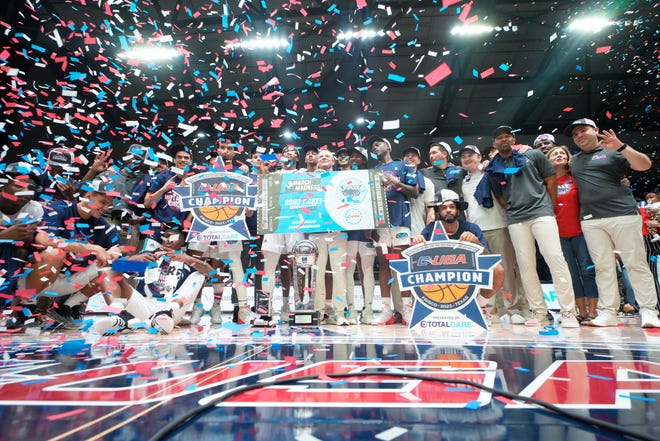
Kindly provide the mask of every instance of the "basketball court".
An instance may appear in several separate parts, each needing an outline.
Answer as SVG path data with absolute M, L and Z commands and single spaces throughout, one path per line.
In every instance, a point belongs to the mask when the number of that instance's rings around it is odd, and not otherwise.
M 94 315 L 86 316 L 82 331 L 36 331 L 25 334 L 3 333 L 2 390 L 0 398 L 5 426 L 3 439 L 76 440 L 145 440 L 149 439 L 212 440 L 495 440 L 624 439 L 660 439 L 660 329 L 640 330 L 638 317 L 622 317 L 619 328 L 537 328 L 498 323 L 478 335 L 467 337 L 458 329 L 444 328 L 415 333 L 404 326 L 339 326 L 254 328 L 233 324 L 228 313 L 222 325 L 211 325 L 207 315 L 198 326 L 176 328 L 172 335 L 161 336 L 148 329 L 107 337 L 98 336 L 93 329 Z

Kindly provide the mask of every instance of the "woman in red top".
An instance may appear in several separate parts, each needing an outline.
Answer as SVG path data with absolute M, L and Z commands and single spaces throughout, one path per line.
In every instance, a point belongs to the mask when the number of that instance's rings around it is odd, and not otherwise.
M 580 226 L 579 215 L 578 189 L 570 170 L 571 154 L 566 146 L 561 145 L 553 147 L 547 151 L 546 156 L 555 168 L 557 176 L 557 195 L 555 207 L 555 213 L 558 226 L 562 250 L 570 270 L 578 313 L 577 317 L 580 322 L 593 319 L 597 314 L 598 292 L 595 277 L 595 269 L 591 258 Z

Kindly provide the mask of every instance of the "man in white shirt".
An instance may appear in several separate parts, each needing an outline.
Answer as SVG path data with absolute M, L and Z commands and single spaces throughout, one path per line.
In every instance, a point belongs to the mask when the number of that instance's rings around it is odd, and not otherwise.
M 427 224 L 434 221 L 435 217 L 434 208 L 434 202 L 435 190 L 433 182 L 424 175 L 425 190 L 418 198 L 410 199 L 411 233 L 412 237 L 418 236 Z M 421 157 L 420 150 L 415 147 L 409 147 L 403 150 L 403 158 L 406 163 L 414 166 L 414 173 L 419 172 L 419 167 L 421 163 Z

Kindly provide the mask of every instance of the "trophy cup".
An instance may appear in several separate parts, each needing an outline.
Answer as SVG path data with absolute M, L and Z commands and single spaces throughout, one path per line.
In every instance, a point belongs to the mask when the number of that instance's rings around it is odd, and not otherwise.
M 316 275 L 317 271 L 316 264 L 319 253 L 318 248 L 315 243 L 309 240 L 300 240 L 294 245 L 293 252 L 293 276 L 294 298 L 294 310 L 289 317 L 289 325 L 308 326 L 318 326 L 318 315 L 314 307 L 314 300 L 316 293 Z

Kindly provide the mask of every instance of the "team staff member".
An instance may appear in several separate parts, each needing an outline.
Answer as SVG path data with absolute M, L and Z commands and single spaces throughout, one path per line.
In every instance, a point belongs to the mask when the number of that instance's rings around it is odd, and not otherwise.
M 629 167 L 637 171 L 647 171 L 653 166 L 649 157 L 621 141 L 613 130 L 600 131 L 593 120 L 583 118 L 575 121 L 565 129 L 565 134 L 571 137 L 581 151 L 573 157 L 572 171 L 579 189 L 581 227 L 596 269 L 596 280 L 599 292 L 598 317 L 586 323 L 596 326 L 616 326 L 619 297 L 614 250 L 618 250 L 625 265 L 639 306 L 642 327 L 660 327 L 653 276 L 645 259 L 646 254 L 642 232 L 642 221 L 634 198 L 628 186 L 622 185 L 621 181 Z

